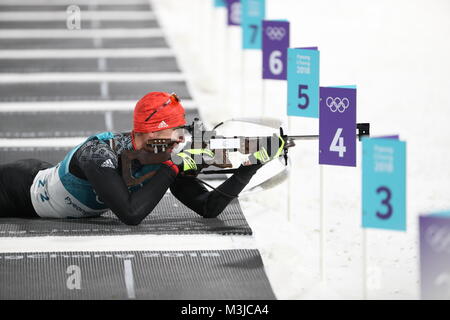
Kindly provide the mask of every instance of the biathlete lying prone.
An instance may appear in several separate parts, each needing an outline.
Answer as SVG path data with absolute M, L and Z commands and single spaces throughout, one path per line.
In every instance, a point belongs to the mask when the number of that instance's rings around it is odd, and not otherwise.
M 39 218 L 77 218 L 96 217 L 110 210 L 126 225 L 138 225 L 156 206 L 169 188 L 174 196 L 189 208 L 204 218 L 215 218 L 223 211 L 233 198 L 237 197 L 260 167 L 261 163 L 241 165 L 236 172 L 213 191 L 209 191 L 199 182 L 184 174 L 188 171 L 198 173 L 202 168 L 202 164 L 195 164 L 194 154 L 209 157 L 214 154 L 212 150 L 202 149 L 173 153 L 174 149 L 183 141 L 182 128 L 186 125 L 184 109 L 176 95 L 163 92 L 150 92 L 138 101 L 134 110 L 132 131 L 125 133 L 103 132 L 90 137 L 84 142 L 70 151 L 61 162 L 55 165 L 36 159 L 21 160 L 0 166 L 0 217 Z M 147 141 L 151 139 L 171 139 L 176 142 L 166 151 L 179 158 L 180 165 L 175 164 L 172 158 L 156 164 L 133 166 L 133 175 L 138 176 L 153 171 L 154 175 L 135 187 L 128 187 L 122 176 L 122 167 L 121 154 L 128 150 L 145 150 Z

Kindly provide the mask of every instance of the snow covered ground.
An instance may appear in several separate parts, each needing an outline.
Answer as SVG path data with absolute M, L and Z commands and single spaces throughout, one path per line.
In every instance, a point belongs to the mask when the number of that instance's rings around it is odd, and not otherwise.
M 450 134 L 447 129 L 450 113 L 450 60 L 450 2 L 445 0 L 426 1 L 422 0 L 376 1 L 343 0 L 339 1 L 266 0 L 266 19 L 288 19 L 291 23 L 291 47 L 318 46 L 321 52 L 321 85 L 357 84 L 358 90 L 358 122 L 371 122 L 372 135 L 400 134 L 401 139 L 407 141 L 407 232 L 366 229 L 367 278 L 367 294 L 363 293 L 363 231 L 361 227 L 361 191 L 360 143 L 357 168 L 323 166 L 323 197 L 320 196 L 320 168 L 318 164 L 318 142 L 303 142 L 291 151 L 292 166 L 290 180 L 272 189 L 240 197 L 244 212 L 254 230 L 256 246 L 261 250 L 268 275 L 279 299 L 330 298 L 355 299 L 420 299 L 419 278 L 418 215 L 429 212 L 450 209 L 450 197 L 448 193 L 450 185 Z M 286 117 L 286 83 L 282 81 L 261 81 L 261 51 L 241 51 L 240 27 L 226 27 L 226 10 L 214 8 L 210 0 L 154 0 L 159 16 L 189 78 L 192 91 L 204 118 L 212 124 L 234 116 L 271 116 L 283 119 L 291 134 L 312 134 L 318 132 L 318 120 Z M 322 262 L 320 252 L 320 202 L 324 209 L 325 241 Z M 320 263 L 324 266 L 324 281 L 320 281 Z

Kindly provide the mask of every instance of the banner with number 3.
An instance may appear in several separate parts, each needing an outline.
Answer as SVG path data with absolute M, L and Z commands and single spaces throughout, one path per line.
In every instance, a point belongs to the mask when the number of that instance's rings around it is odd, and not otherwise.
M 320 87 L 320 98 L 319 137 L 319 164 L 323 164 L 343 166 L 356 166 L 356 88 L 332 87 Z
M 406 230 L 406 143 L 393 138 L 363 138 L 362 145 L 363 150 L 362 179 L 362 187 L 363 191 L 362 198 L 362 223 L 364 228 L 377 228 L 395 230 Z

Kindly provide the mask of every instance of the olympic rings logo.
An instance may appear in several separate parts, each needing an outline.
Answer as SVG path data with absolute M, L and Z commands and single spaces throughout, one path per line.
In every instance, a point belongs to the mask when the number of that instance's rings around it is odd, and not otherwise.
M 440 226 L 433 224 L 428 227 L 425 231 L 425 238 L 426 242 L 430 245 L 433 250 L 438 253 L 443 252 L 450 253 L 450 228 L 447 226 Z
M 328 97 L 326 100 L 326 104 L 330 111 L 334 113 L 335 112 L 344 113 L 346 110 L 350 105 L 348 98 L 343 98 L 335 97 L 337 98 Z
M 281 27 L 267 27 L 266 30 L 266 34 L 270 39 L 271 40 L 275 40 L 280 41 L 285 37 L 286 33 L 286 32 L 285 28 Z

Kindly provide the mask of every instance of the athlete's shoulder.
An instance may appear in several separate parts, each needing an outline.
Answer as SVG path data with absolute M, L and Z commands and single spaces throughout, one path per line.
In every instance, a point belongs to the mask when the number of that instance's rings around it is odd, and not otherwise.
M 134 150 L 133 146 L 132 137 L 130 132 L 126 132 L 122 133 L 114 133 L 114 135 L 112 139 L 111 138 L 112 146 L 113 150 L 117 153 L 116 154 L 120 156 L 123 151 L 128 150 Z
M 75 156 L 82 167 L 84 163 L 95 162 L 98 166 L 116 169 L 118 168 L 118 156 L 111 146 L 108 140 L 104 140 L 97 137 L 92 137 L 94 138 L 88 140 L 81 145 L 78 151 Z

